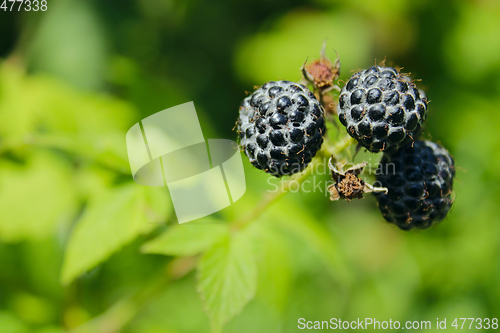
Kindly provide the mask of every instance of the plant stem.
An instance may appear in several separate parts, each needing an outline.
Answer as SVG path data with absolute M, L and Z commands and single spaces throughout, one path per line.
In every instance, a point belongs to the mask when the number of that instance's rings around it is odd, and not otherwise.
M 238 230 L 243 228 L 262 214 L 265 210 L 289 191 L 292 185 L 299 185 L 311 175 L 316 166 L 325 161 L 322 158 L 329 158 L 331 155 L 336 156 L 351 146 L 356 141 L 348 135 L 343 140 L 332 147 L 327 147 L 327 145 L 319 152 L 320 156 L 316 157 L 303 172 L 299 174 L 295 177 L 290 179 L 285 183 L 275 192 L 269 193 L 250 213 L 235 221 L 232 225 L 232 227 Z
M 150 302 L 174 281 L 183 277 L 196 268 L 197 262 L 197 257 L 181 257 L 174 260 L 167 265 L 166 274 L 161 274 L 148 283 L 146 288 L 142 289 L 131 295 L 122 298 L 100 315 L 70 331 L 70 333 L 114 333 L 119 332 Z M 320 163 L 324 162 L 324 158 L 329 158 L 331 155 L 336 156 L 350 147 L 356 141 L 347 135 L 343 140 L 333 146 L 326 144 L 316 157 L 303 172 L 288 180 L 278 191 L 271 193 L 267 196 L 249 213 L 233 223 L 231 227 L 237 230 L 244 228 L 262 214 L 265 210 L 282 197 L 289 191 L 292 185 L 300 184 L 309 177 Z
M 356 143 L 355 139 L 348 135 L 346 135 L 343 140 L 336 144 L 332 146 L 328 141 L 323 145 L 323 149 L 319 152 L 322 156 L 326 158 L 330 158 L 332 155 L 336 158 L 338 159 L 338 155 L 350 147 L 351 145 Z
M 235 221 L 232 225 L 235 229 L 242 229 L 259 216 L 270 206 L 277 201 L 289 191 L 292 184 L 301 184 L 311 174 L 313 170 L 320 160 L 321 159 L 315 158 L 304 171 L 297 176 L 288 180 L 283 186 L 275 192 L 269 193 L 264 198 L 250 213 L 245 215 L 241 218 Z

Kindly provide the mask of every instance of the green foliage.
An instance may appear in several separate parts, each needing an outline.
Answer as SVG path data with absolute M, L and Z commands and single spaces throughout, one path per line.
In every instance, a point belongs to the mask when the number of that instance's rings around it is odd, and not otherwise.
M 339 282 L 347 283 L 347 272 L 344 267 L 342 261 L 338 256 L 335 241 L 324 227 L 319 224 L 313 219 L 312 215 L 306 213 L 305 208 L 292 203 L 285 200 L 277 204 L 277 209 L 273 210 L 269 213 L 271 216 L 269 222 L 275 224 L 279 229 L 295 238 L 310 248 L 324 264 L 326 269 L 331 275 L 331 277 Z
M 46 299 L 29 294 L 21 293 L 16 295 L 12 302 L 12 306 L 16 311 L 20 318 L 21 318 L 26 322 L 36 324 L 46 324 L 51 322 L 55 319 L 57 315 L 54 307 L 52 303 Z
M 88 88 L 95 88 L 103 85 L 102 71 L 105 70 L 106 38 L 98 17 L 87 2 L 70 0 L 61 2 L 59 6 L 54 6 L 45 12 L 38 27 L 34 33 L 33 39 L 28 51 L 29 59 L 32 65 L 39 70 L 49 71 L 57 74 L 77 86 Z
M 200 293 L 211 322 L 212 328 L 214 332 L 220 332 L 224 324 L 234 316 L 240 312 L 243 308 L 255 295 L 257 283 L 257 270 L 253 245 L 250 235 L 245 232 L 240 232 L 230 237 L 226 237 L 205 253 L 202 257 L 198 266 L 198 278 L 199 280 L 197 289 Z
M 99 194 L 89 202 L 88 207 L 76 226 L 68 242 L 61 274 L 62 283 L 67 284 L 80 274 L 93 268 L 122 247 L 133 240 L 139 235 L 148 233 L 157 227 L 160 223 L 166 219 L 171 210 L 171 205 L 164 189 L 155 187 L 144 187 L 133 184 L 128 184 L 113 189 L 106 193 Z
M 5 312 L 0 312 L 0 330 L 1 332 L 10 333 L 25 333 L 29 332 L 29 330 L 27 326 L 20 320 L 13 315 L 9 313 Z
M 229 230 L 226 224 L 188 224 L 182 225 L 174 226 L 156 238 L 144 244 L 142 251 L 146 253 L 151 253 L 178 256 L 189 256 L 199 254 L 212 247 L 223 239 L 229 236 Z
M 214 332 L 238 333 L 297 332 L 297 318 L 326 320 L 332 317 L 352 319 L 371 316 L 381 320 L 432 320 L 436 317 L 495 317 L 500 312 L 499 255 L 500 142 L 498 138 L 500 73 L 499 5 L 495 0 L 450 2 L 387 0 L 342 2 L 335 0 L 234 2 L 230 7 L 226 2 L 136 0 L 119 4 L 121 9 L 105 1 L 82 2 L 73 0 L 49 2 L 49 10 L 36 17 L 25 13 L 2 13 L 0 50 L 0 332 L 58 333 L 63 332 L 185 333 Z M 243 227 L 236 222 L 259 208 L 276 182 L 246 162 L 247 192 L 241 200 L 211 217 L 181 225 L 176 223 L 167 189 L 142 187 L 132 182 L 125 144 L 125 132 L 140 119 L 171 106 L 194 100 L 206 138 L 231 138 L 239 104 L 251 87 L 273 79 L 298 80 L 303 61 L 315 59 L 325 38 L 330 59 L 339 51 L 344 81 L 356 70 L 387 58 L 387 65 L 404 66 L 421 84 L 430 99 L 427 129 L 433 140 L 442 142 L 454 156 L 457 165 L 456 200 L 447 220 L 435 228 L 418 233 L 404 233 L 383 223 L 373 199 L 331 203 L 322 191 L 289 193 Z M 352 159 L 357 163 L 370 157 L 373 166 L 379 159 L 362 151 Z M 335 142 L 343 137 L 329 120 L 330 138 Z M 329 177 L 314 175 L 321 181 Z
M 258 227 L 258 238 L 257 242 L 258 254 L 257 258 L 258 270 L 258 276 L 257 297 L 265 301 L 269 307 L 277 316 L 282 315 L 286 308 L 293 279 L 293 265 L 291 257 L 290 245 L 286 238 L 283 234 L 263 225 Z
M 469 4 L 460 8 L 459 14 L 463 23 L 450 33 L 446 41 L 448 47 L 444 49 L 448 65 L 453 75 L 466 82 L 479 81 L 490 74 L 492 68 L 500 69 L 500 62 L 497 55 L 500 45 L 500 39 L 498 35 L 498 18 L 500 15 L 500 6 L 496 3 L 486 3 L 473 5 Z
M 371 47 L 373 40 L 372 32 L 364 27 L 366 23 L 360 18 L 349 14 L 327 13 L 310 11 L 306 12 L 298 11 L 289 13 L 277 22 L 275 24 L 272 31 L 254 35 L 240 45 L 236 59 L 236 68 L 241 77 L 252 84 L 262 84 L 272 79 L 282 78 L 295 81 L 300 78 L 300 67 L 306 59 L 314 59 L 319 56 L 320 47 L 324 40 L 328 39 L 328 56 L 334 60 L 336 56 L 334 49 L 339 53 L 342 64 L 346 68 L 352 68 L 363 62 L 365 56 Z M 344 75 L 348 78 L 349 70 Z M 348 25 L 351 29 L 343 29 Z M 319 32 L 312 34 L 313 30 Z
M 37 152 L 30 155 L 24 166 L 11 161 L 0 160 L 0 185 L 3 189 L 0 193 L 0 209 L 3 213 L 0 222 L 0 238 L 10 242 L 29 239 L 39 239 L 49 237 L 62 225 L 67 225 L 76 209 L 75 202 L 76 191 L 71 181 L 70 169 L 67 163 L 62 163 L 52 155 L 47 153 Z

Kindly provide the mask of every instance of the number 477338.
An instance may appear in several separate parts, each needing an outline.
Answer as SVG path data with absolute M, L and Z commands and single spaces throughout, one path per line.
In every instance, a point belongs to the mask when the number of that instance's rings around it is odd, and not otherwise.
M 457 329 L 470 329 L 474 328 L 479 329 L 495 329 L 495 330 L 499 328 L 499 323 L 498 318 L 493 318 L 491 319 L 487 318 L 481 319 L 483 318 L 455 318 L 451 326 Z
M 3 1 L 0 7 L 0 10 L 7 11 L 22 11 L 20 10 L 29 11 L 47 11 L 47 0 L 3 0 Z

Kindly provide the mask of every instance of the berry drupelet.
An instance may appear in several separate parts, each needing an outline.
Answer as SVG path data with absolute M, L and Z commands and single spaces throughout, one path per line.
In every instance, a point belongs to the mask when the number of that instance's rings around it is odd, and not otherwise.
M 444 148 L 437 144 L 429 141 L 418 141 L 394 154 L 384 154 L 377 172 L 378 185 L 388 188 L 388 193 L 376 193 L 379 208 L 386 220 L 404 230 L 408 230 L 412 228 L 425 229 L 437 223 L 445 218 L 452 205 L 452 199 L 451 195 L 455 173 L 454 162 L 451 156 Z
M 253 166 L 277 177 L 294 174 L 305 168 L 321 147 L 326 130 L 324 118 L 324 111 L 312 92 L 306 86 L 288 81 L 272 81 L 265 84 L 242 101 L 237 126 L 240 138 L 240 144 Z
M 404 76 L 394 68 L 375 66 L 365 70 L 361 71 L 353 75 L 341 90 L 339 101 L 339 120 L 347 128 L 347 132 L 363 146 L 371 152 L 387 151 L 386 152 L 396 151 L 414 141 L 419 133 L 426 117 L 427 107 L 427 100 L 425 96 L 407 76 Z

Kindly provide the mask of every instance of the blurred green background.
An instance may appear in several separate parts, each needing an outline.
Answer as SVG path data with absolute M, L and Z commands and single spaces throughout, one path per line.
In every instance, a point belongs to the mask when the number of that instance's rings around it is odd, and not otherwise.
M 308 320 L 375 318 L 379 320 L 430 320 L 434 331 L 436 318 L 447 318 L 448 328 L 456 317 L 500 318 L 500 65 L 500 2 L 495 0 L 431 1 L 390 0 L 352 1 L 315 0 L 237 1 L 211 0 L 136 0 L 108 1 L 48 0 L 47 12 L 0 12 L 0 332 L 137 332 L 144 333 L 205 332 L 224 326 L 223 332 L 296 332 L 299 317 Z M 351 202 L 330 202 L 323 193 L 290 193 L 244 229 L 231 233 L 230 223 L 252 209 L 269 186 L 267 176 L 245 163 L 248 188 L 246 195 L 234 205 L 206 219 L 178 227 L 166 189 L 140 187 L 132 182 L 126 153 L 125 133 L 135 122 L 151 114 L 187 101 L 194 101 L 205 137 L 235 139 L 234 126 L 240 102 L 255 85 L 280 78 L 295 81 L 300 78 L 299 68 L 307 57 L 314 59 L 326 37 L 328 54 L 334 59 L 333 48 L 341 55 L 343 81 L 349 78 L 351 71 L 368 67 L 386 58 L 388 65 L 401 66 L 419 80 L 430 101 L 426 137 L 443 144 L 456 159 L 455 205 L 444 223 L 423 232 L 403 232 L 384 222 L 372 197 Z M 334 140 L 343 136 L 332 130 L 330 135 Z

